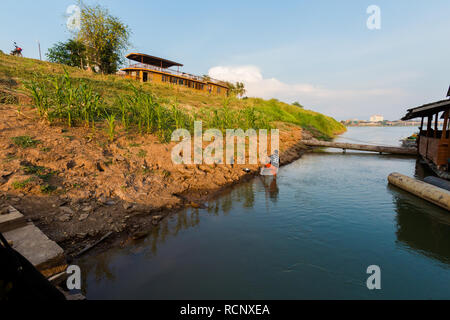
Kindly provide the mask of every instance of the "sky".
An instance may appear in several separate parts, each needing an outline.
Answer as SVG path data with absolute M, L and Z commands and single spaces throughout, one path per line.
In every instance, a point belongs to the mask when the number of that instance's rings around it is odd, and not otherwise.
M 403 116 L 406 109 L 445 98 L 450 82 L 450 0 L 417 1 L 395 0 L 298 1 L 230 0 L 224 2 L 199 0 L 191 1 L 116 0 L 94 1 L 84 0 L 88 4 L 99 4 L 105 6 L 132 29 L 130 52 L 141 52 L 184 63 L 183 71 L 200 75 L 207 74 L 215 78 L 230 81 L 244 81 L 248 96 L 278 99 L 290 103 L 297 101 L 307 108 L 327 114 L 339 120 L 352 119 L 366 119 L 375 114 L 383 115 L 386 119 L 395 120 Z M 43 59 L 49 47 L 72 36 L 66 25 L 68 16 L 65 10 L 77 0 L 0 0 L 0 50 L 7 52 L 12 50 L 14 40 L 23 48 L 24 57 L 39 58 L 37 40 L 41 45 Z M 376 5 L 380 10 L 380 29 L 368 29 L 367 20 L 372 21 L 373 12 L 366 12 L 370 5 Z

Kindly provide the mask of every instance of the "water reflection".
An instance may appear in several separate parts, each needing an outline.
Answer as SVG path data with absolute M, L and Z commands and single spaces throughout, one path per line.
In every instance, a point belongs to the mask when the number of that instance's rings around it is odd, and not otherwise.
M 277 177 L 275 176 L 261 176 L 260 179 L 264 187 L 266 200 L 269 198 L 275 203 L 277 202 L 279 194 L 279 188 L 277 184 Z
M 414 251 L 447 264 L 450 264 L 450 216 L 447 211 L 396 187 L 389 185 L 389 189 L 393 195 L 393 201 L 395 205 L 397 228 L 396 235 L 399 242 Z M 432 171 L 418 160 L 416 164 L 416 168 L 415 177 L 422 180 L 427 176 L 432 175 Z
M 106 279 L 113 282 L 116 278 L 115 272 L 112 268 L 113 260 L 120 254 L 137 256 L 141 256 L 145 258 L 151 258 L 157 256 L 159 247 L 168 241 L 167 240 L 180 234 L 180 232 L 198 227 L 201 221 L 200 213 L 215 216 L 222 215 L 226 217 L 237 204 L 244 208 L 253 208 L 255 200 L 255 183 L 251 181 L 241 185 L 238 189 L 230 189 L 226 191 L 217 198 L 208 202 L 205 209 L 199 209 L 191 208 L 176 213 L 164 220 L 156 227 L 154 227 L 146 238 L 134 241 L 126 242 L 122 248 L 114 248 L 98 255 L 93 260 L 89 255 L 79 261 L 79 265 L 82 266 L 83 274 L 83 283 L 82 287 L 85 295 L 88 290 L 88 286 L 87 275 L 94 275 L 94 281 L 98 283 Z M 276 179 L 272 179 L 268 185 L 264 185 L 271 199 L 276 199 L 279 191 L 277 186 Z
M 413 198 L 414 196 L 405 193 L 396 189 L 391 191 L 393 191 L 397 214 L 396 218 L 397 226 L 396 236 L 398 241 L 414 251 L 442 262 L 450 265 L 450 217 L 445 210 L 437 211 L 433 204 L 423 203 L 418 203 L 423 200 Z

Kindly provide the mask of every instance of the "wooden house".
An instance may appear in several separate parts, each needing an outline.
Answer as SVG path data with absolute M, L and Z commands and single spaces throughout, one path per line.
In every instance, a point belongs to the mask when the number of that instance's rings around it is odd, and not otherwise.
M 139 53 L 129 53 L 126 57 L 130 61 L 128 67 L 120 70 L 125 73 L 125 77 L 143 82 L 167 83 L 185 87 L 194 90 L 204 91 L 213 94 L 222 95 L 227 96 L 229 89 L 227 83 L 205 76 L 201 77 L 183 72 L 180 72 L 179 68 L 184 66 L 182 64 L 165 59 Z M 177 70 L 171 69 L 173 67 L 177 67 Z
M 401 120 L 408 120 L 416 118 L 421 118 L 420 132 L 417 144 L 419 154 L 439 176 L 446 178 L 450 178 L 450 142 L 449 121 L 450 99 L 446 99 L 428 104 L 408 110 L 407 114 Z M 443 119 L 443 125 L 441 129 L 439 126 L 439 121 Z

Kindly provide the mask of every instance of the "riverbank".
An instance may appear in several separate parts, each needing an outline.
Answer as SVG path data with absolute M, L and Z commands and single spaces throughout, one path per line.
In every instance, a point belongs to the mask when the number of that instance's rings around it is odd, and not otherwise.
M 112 231 L 114 235 L 111 239 L 121 238 L 125 241 L 142 237 L 170 213 L 188 206 L 201 207 L 204 200 L 214 196 L 229 187 L 258 173 L 258 166 L 225 165 L 217 166 L 195 165 L 173 165 L 171 153 L 174 144 L 168 143 L 172 131 L 181 128 L 193 129 L 194 120 L 202 120 L 204 129 L 253 128 L 265 129 L 276 128 L 280 130 L 280 147 L 282 164 L 299 158 L 305 149 L 300 142 L 302 138 L 313 137 L 327 139 L 347 129 L 332 118 L 319 113 L 273 99 L 269 100 L 250 98 L 222 97 L 170 84 L 140 83 L 111 75 L 106 76 L 48 62 L 0 54 L 0 212 L 11 204 L 33 221 L 53 240 L 62 246 L 68 255 L 73 255 Z
M 99 128 L 94 138 L 90 130 L 82 127 L 68 128 L 53 126 L 37 121 L 34 108 L 23 106 L 17 112 L 17 106 L 0 105 L 0 152 L 1 166 L 0 197 L 1 209 L 12 205 L 24 214 L 26 218 L 34 222 L 53 240 L 60 244 L 68 255 L 73 255 L 110 232 L 115 233 L 109 241 L 129 241 L 145 236 L 169 214 L 185 207 L 202 207 L 202 203 L 216 196 L 231 186 L 251 178 L 258 173 L 258 166 L 240 165 L 207 166 L 203 165 L 174 165 L 171 160 L 171 151 L 174 144 L 162 144 L 153 135 L 119 135 L 113 143 L 108 142 L 108 136 Z M 313 137 L 310 133 L 294 125 L 280 124 L 281 164 L 287 164 L 299 158 L 307 150 L 301 143 L 301 139 Z M 248 168 L 251 172 L 245 172 L 243 168 Z

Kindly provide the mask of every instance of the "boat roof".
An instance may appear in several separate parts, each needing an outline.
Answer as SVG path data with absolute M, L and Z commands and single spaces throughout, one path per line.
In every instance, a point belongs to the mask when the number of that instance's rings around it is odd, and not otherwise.
M 409 109 L 408 108 L 407 113 L 402 119 L 403 121 L 421 117 L 424 117 L 432 115 L 442 111 L 445 111 L 450 109 L 450 99 L 444 99 L 446 100 L 442 100 L 427 104 L 415 108 Z
M 183 67 L 183 64 L 178 63 L 173 61 L 157 57 L 145 54 L 139 53 L 131 53 L 126 56 L 127 59 L 132 60 L 137 62 L 155 66 L 165 68 L 169 68 L 173 66 L 176 66 Z

